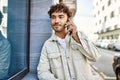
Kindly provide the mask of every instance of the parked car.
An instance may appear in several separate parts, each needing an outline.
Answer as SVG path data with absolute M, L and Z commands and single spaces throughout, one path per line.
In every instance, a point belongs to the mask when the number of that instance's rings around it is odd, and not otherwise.
M 99 39 L 95 41 L 94 44 L 98 47 L 100 47 L 102 40 Z
M 106 48 L 108 48 L 108 44 L 110 44 L 110 40 L 108 39 L 103 39 L 101 42 L 100 47 L 108 49 Z
M 112 49 L 113 48 L 113 44 L 119 41 L 116 39 L 112 39 L 108 45 L 108 49 Z
M 109 45 L 109 49 L 116 50 L 120 50 L 120 42 L 116 42 L 114 43 Z

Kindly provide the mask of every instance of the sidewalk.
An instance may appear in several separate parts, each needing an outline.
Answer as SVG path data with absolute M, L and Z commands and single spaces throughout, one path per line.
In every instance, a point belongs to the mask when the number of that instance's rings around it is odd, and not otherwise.
M 94 76 L 96 80 L 116 80 L 116 77 L 109 77 L 102 73 L 98 72 L 98 71 L 95 66 L 91 65 L 92 71 Z
M 94 74 L 95 80 L 104 80 L 102 76 L 98 73 L 92 65 L 91 65 L 93 76 Z
M 37 77 L 37 75 L 32 73 L 28 73 L 22 80 L 38 80 Z M 92 66 L 92 71 L 94 75 L 95 79 L 96 80 L 104 80 L 99 74 L 96 70 L 95 72 L 95 70 Z

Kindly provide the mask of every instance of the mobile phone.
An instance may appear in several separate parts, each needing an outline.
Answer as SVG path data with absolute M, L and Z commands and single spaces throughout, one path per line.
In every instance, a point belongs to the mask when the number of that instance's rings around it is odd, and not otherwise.
M 69 30 L 69 31 L 68 34 L 71 35 L 72 34 L 72 30 L 70 30 L 69 29 L 70 25 L 66 25 L 67 30 Z M 68 18 L 67 22 L 70 22 L 70 18 Z
M 120 64 L 120 57 L 118 57 L 117 62 L 117 64 Z

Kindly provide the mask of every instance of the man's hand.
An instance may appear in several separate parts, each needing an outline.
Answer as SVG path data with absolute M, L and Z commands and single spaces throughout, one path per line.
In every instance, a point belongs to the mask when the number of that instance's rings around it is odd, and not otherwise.
M 67 23 L 68 26 L 67 33 L 72 36 L 74 40 L 78 43 L 80 43 L 80 40 L 77 33 L 78 33 L 77 28 L 73 21 L 73 18 L 71 18 Z

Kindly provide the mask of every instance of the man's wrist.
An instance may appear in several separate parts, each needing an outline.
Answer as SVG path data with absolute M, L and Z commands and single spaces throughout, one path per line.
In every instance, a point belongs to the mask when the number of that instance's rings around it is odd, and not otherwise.
M 78 34 L 77 30 L 76 32 L 74 32 L 73 31 L 72 36 L 78 36 L 77 32 Z

